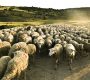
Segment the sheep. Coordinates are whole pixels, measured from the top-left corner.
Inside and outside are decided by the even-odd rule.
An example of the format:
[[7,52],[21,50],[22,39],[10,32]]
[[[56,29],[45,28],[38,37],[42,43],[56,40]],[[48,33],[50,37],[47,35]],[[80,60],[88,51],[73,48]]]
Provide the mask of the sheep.
[[26,32],[27,34],[27,35],[31,36],[31,31],[30,30]]
[[2,33],[0,33],[0,38],[3,42],[4,38],[4,34]]
[[[29,44],[27,45],[28,47],[28,51],[29,49],[28,53],[29,57],[29,61],[30,62],[30,58],[32,55],[33,61],[34,64],[35,62],[35,57],[36,53],[37,49],[36,51],[36,46],[33,44]],[[31,64],[29,63],[29,66]]]
[[12,45],[14,38],[14,36],[12,34],[8,33],[5,32],[4,35],[5,33],[4,37],[4,41],[7,41],[11,43]]
[[83,33],[79,35],[81,36],[80,37],[84,38],[85,40],[87,37],[87,35]]
[[27,44],[32,43],[32,38],[33,37],[29,36],[27,37],[26,37],[25,41]]
[[39,35],[39,33],[37,32],[32,32],[31,36],[32,36],[33,39],[38,37]]
[[64,49],[66,46],[67,42],[65,41],[61,41],[61,43]]
[[48,48],[52,47],[53,42],[51,42],[53,41],[49,39],[45,39],[47,40],[45,41]]
[[2,56],[0,59],[0,80],[2,78],[6,70],[8,62],[12,59],[8,56]]
[[[19,79],[21,72],[25,71],[27,69],[28,63],[28,54],[22,51],[17,51],[13,53],[15,54],[14,58],[9,61],[7,67],[6,71],[4,75],[1,80],[11,80],[15,78],[16,76],[18,80]],[[24,75],[25,80],[26,80],[26,75]]]
[[19,33],[18,40],[19,42],[23,42],[30,43],[32,42],[32,38],[26,33],[21,33],[20,35]]
[[12,34],[14,36],[16,33],[16,31],[14,30],[10,30],[10,34]]
[[69,43],[74,45],[75,48],[77,52],[79,52],[83,53],[84,48],[84,44],[80,44],[77,42],[73,40],[70,40]]
[[76,40],[79,44],[80,43],[84,44],[85,43],[84,39],[83,39],[80,37],[76,37],[75,42]]
[[74,46],[71,44],[66,44],[65,51],[66,49],[66,55],[68,56],[69,62],[70,70],[72,70],[72,61],[74,58],[76,54],[76,50]]
[[28,53],[28,48],[26,43],[24,42],[19,42],[13,45],[12,46],[9,51],[8,56],[10,56],[12,59],[14,56],[13,52],[20,50],[21,50],[26,53]]
[[36,46],[33,44],[29,44],[27,45],[29,50],[28,53],[30,55],[34,55],[32,54],[36,53]]
[[2,41],[1,43],[0,41],[0,57],[3,56],[7,56],[9,51],[11,47],[11,44],[10,43],[6,41]]
[[65,41],[66,40],[68,42],[73,39],[70,37],[66,37]]
[[54,43],[56,44],[60,44],[61,42],[61,40],[57,38],[58,39],[54,39]]
[[84,39],[85,43],[90,43],[90,39]]
[[84,45],[84,49],[86,52],[90,52],[90,43],[85,43]]
[[65,39],[65,36],[64,35],[60,35],[61,42],[62,41],[66,40]]
[[51,48],[53,44],[53,40],[52,36],[48,36],[47,38],[46,36],[45,42],[47,47],[50,48]]
[[40,36],[34,39],[34,44],[36,44],[37,48],[40,49],[44,46],[45,42],[45,40],[41,37],[43,36]]
[[50,53],[49,51],[49,56],[50,56],[54,55],[55,57],[55,69],[57,69],[57,66],[59,62],[60,55],[62,54],[63,50],[63,46],[60,44],[55,44],[55,46],[53,48],[49,49]]

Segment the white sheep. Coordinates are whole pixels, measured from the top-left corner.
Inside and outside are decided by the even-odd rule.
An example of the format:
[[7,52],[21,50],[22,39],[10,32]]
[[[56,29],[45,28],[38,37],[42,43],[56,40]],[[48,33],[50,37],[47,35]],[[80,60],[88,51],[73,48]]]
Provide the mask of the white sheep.
[[38,32],[32,32],[31,36],[32,34],[32,38],[36,38],[40,35],[39,34]]
[[41,49],[45,42],[45,40],[41,37],[43,36],[40,36],[34,39],[34,44],[36,44],[39,49]]
[[63,42],[65,40],[65,36],[64,35],[60,35],[60,38]]
[[72,66],[71,63],[72,65],[72,60],[73,60],[76,54],[76,50],[74,46],[71,44],[66,44],[65,51],[66,49],[66,55],[67,55],[69,60],[70,70],[72,70]]
[[[36,51],[36,46],[33,44],[29,44],[27,45],[28,47],[28,51],[29,49],[28,53],[29,57],[29,61],[30,62],[30,58],[32,55],[33,61],[33,63],[35,63],[35,59]],[[31,64],[29,63],[29,66]]]
[[57,66],[59,62],[60,56],[62,54],[63,50],[63,46],[60,44],[54,44],[56,45],[52,48],[48,50],[50,50],[49,55],[50,56],[54,55],[56,60],[55,61],[55,69],[57,69]]
[[74,45],[75,48],[78,53],[79,51],[82,55],[84,48],[84,44],[80,44],[74,40],[70,40],[69,43]]
[[55,45],[56,44],[60,44],[61,42],[61,40],[57,38],[55,39],[54,40]]
[[28,48],[26,43],[24,42],[19,42],[13,45],[12,46],[9,51],[8,55],[12,57],[14,57],[13,51],[14,52],[20,50],[21,50],[26,53],[28,53]]
[[19,43],[20,42],[24,42],[28,43],[32,42],[32,38],[26,33],[23,33],[19,35],[18,38]]
[[28,51],[29,49],[28,54],[30,55],[34,55],[32,54],[36,53],[36,46],[33,44],[29,44],[27,45],[28,47]]
[[9,33],[4,33],[4,41],[7,41],[11,43],[12,44],[14,39],[13,35]]
[[48,36],[45,40],[45,42],[48,48],[51,48],[53,44],[53,37],[52,36]]
[[[13,53],[15,54],[14,58],[9,61],[7,67],[6,71],[2,79],[0,80],[11,80],[15,78],[16,76],[18,80],[19,79],[21,72],[25,71],[27,69],[28,63],[28,54],[24,52],[20,51],[17,51]],[[25,79],[26,80],[26,75],[25,76],[24,75]]]

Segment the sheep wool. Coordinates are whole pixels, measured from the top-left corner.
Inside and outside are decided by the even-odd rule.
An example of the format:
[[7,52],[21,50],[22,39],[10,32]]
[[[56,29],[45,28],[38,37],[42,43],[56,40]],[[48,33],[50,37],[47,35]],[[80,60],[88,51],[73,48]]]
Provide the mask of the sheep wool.
[[17,76],[20,76],[21,72],[25,70],[27,68],[28,64],[28,54],[24,52],[20,51],[16,51],[15,54],[16,54],[13,59],[11,59],[8,63],[8,65],[5,73],[2,79],[0,80],[11,80]]

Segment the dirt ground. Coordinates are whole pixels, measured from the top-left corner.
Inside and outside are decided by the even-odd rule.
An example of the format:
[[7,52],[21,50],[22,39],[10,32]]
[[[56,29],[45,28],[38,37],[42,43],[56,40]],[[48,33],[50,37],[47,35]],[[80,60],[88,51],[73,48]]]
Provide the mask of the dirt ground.
[[[70,72],[67,60],[61,60],[61,63],[59,65],[57,70],[54,70],[54,61],[53,57],[43,56],[39,58],[36,58],[35,65],[33,64],[32,63],[29,71],[27,68],[26,75],[26,80],[90,80],[90,55],[86,57],[85,56],[79,57],[76,58],[73,63],[73,70],[71,71]],[[23,79],[21,78],[21,80],[25,80]]]

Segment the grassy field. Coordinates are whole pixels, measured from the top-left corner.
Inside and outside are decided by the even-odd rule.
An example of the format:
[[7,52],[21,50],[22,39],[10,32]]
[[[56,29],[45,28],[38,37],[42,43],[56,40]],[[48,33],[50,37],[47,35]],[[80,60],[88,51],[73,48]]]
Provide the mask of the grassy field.
[[38,25],[51,24],[60,23],[64,23],[68,21],[58,20],[38,20],[36,21],[24,22],[0,22],[0,26],[4,25],[11,26],[16,26],[16,27],[20,26],[33,25]]
[[74,25],[78,26],[76,25],[84,26],[88,27],[90,29],[89,25],[90,27],[90,21],[82,21],[78,20],[80,21],[76,20],[36,20],[38,21],[34,21],[24,22],[0,22],[0,26],[5,26],[12,27],[10,26],[17,27],[21,27],[29,25],[33,25],[34,26],[39,25],[52,24],[69,24]]

